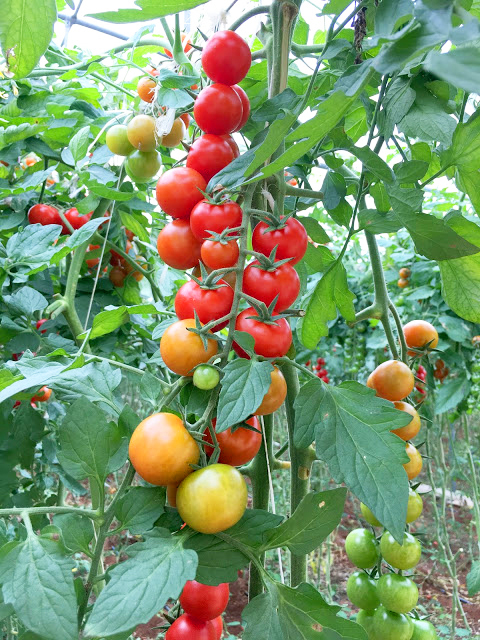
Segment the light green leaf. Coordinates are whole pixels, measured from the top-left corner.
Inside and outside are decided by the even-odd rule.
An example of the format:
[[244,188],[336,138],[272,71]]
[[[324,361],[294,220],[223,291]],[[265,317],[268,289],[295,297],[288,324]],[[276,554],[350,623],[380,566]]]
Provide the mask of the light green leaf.
[[36,311],[40,311],[46,308],[49,304],[45,297],[38,291],[28,286],[18,288],[12,296],[5,296],[4,300],[8,307],[15,312],[20,314],[31,315]]
[[424,67],[433,74],[455,86],[471,93],[477,93],[480,85],[480,47],[472,45],[454,49],[444,53],[434,50],[429,53],[424,63]]
[[67,370],[51,380],[50,385],[55,391],[56,395],[65,402],[71,403],[80,398],[86,398],[92,402],[104,405],[112,406],[113,402],[113,392],[121,382],[121,370],[110,367],[106,362],[98,363],[89,363],[79,369]]
[[467,397],[470,391],[471,385],[465,372],[461,372],[458,377],[445,381],[440,387],[436,396],[436,402],[435,411],[437,415],[451,411],[457,407],[459,403]]
[[385,182],[389,182],[393,181],[393,175],[392,171],[384,160],[383,160],[371,149],[367,146],[363,147],[352,147],[350,150],[362,163],[366,169]]
[[442,282],[442,295],[445,301],[452,310],[463,319],[476,323],[480,323],[480,254],[478,254],[450,260],[445,260],[439,263]]
[[[19,125],[14,125],[4,128],[0,128],[0,150],[15,142],[20,141],[35,135],[45,128],[41,125],[34,125],[27,123],[23,123]],[[16,0],[9,0],[10,2],[14,2]]]
[[22,78],[29,74],[36,65],[47,48],[53,36],[54,25],[57,14],[55,0],[3,0],[0,13],[0,42],[10,71],[18,78]]
[[76,163],[85,158],[88,148],[89,144],[90,130],[90,126],[85,126],[78,131],[72,138],[69,144],[69,148],[72,154],[73,158]]
[[140,314],[151,315],[157,313],[157,309],[151,304],[143,304],[128,307],[126,306],[107,308],[94,317],[92,329],[90,335],[90,339],[94,339],[112,332],[130,320],[130,315],[135,314]]
[[154,20],[161,17],[192,9],[197,6],[204,4],[208,0],[135,0],[135,5],[139,8],[135,9],[119,9],[115,11],[111,11],[93,14],[89,14],[89,16],[99,20],[116,23],[127,23]]
[[477,594],[480,590],[480,561],[474,561],[468,574],[466,579],[468,592],[468,596],[473,596]]
[[411,87],[411,80],[401,77],[394,80],[389,87],[386,95],[381,113],[383,121],[382,131],[386,139],[390,138],[393,133],[395,127],[407,114],[415,101],[416,93]]
[[395,32],[407,20],[413,16],[414,8],[412,0],[383,0],[378,7],[375,16],[375,33],[381,35],[388,36]]
[[449,152],[449,159],[451,163],[457,165],[462,172],[462,174],[477,171],[480,167],[480,110],[477,110],[469,119],[466,123],[458,125],[453,136],[452,146]]

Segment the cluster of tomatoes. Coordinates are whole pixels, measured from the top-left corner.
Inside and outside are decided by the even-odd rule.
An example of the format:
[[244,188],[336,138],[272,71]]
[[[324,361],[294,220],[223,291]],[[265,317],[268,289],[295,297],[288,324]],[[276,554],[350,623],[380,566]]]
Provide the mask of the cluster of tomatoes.
[[449,368],[447,367],[445,363],[442,359],[438,359],[435,363],[435,369],[433,373],[435,379],[440,380],[438,381],[443,382],[450,372]]
[[[62,226],[62,235],[70,235],[72,232],[60,215],[59,211],[55,206],[39,203],[30,207],[28,214],[28,219],[30,224],[40,224],[44,226],[54,224]],[[80,229],[83,226],[91,219],[93,212],[82,214],[78,212],[77,208],[73,207],[65,211],[63,214],[65,218],[74,230]]]
[[399,270],[399,276],[400,276],[397,284],[401,288],[406,288],[409,284],[409,278],[411,274],[411,270],[406,267],[404,267]]
[[229,586],[226,582],[215,586],[205,585],[194,580],[186,583],[179,599],[180,604],[184,611],[169,628],[165,636],[165,640],[220,640],[223,634],[223,622],[222,615],[228,603],[229,595]]
[[324,358],[318,356],[316,364],[313,364],[311,360],[306,362],[306,367],[311,368],[312,371],[315,372],[315,375],[326,383],[328,384],[330,381],[326,367],[326,363]]

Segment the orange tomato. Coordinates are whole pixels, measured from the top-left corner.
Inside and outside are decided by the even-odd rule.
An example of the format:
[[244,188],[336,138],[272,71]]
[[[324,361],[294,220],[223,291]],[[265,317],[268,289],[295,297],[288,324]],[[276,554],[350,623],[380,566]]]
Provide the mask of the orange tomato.
[[142,101],[144,101],[151,104],[154,100],[156,85],[157,83],[151,77],[145,76],[140,78],[137,85],[137,90],[138,94]]
[[421,455],[414,445],[407,443],[406,448],[406,452],[409,458],[410,458],[409,462],[403,465],[407,474],[409,480],[412,480],[417,477],[420,473],[422,469],[423,463]]
[[403,288],[407,287],[409,284],[409,280],[404,278],[400,278],[397,283],[398,285],[398,287]]
[[[437,331],[431,323],[423,320],[413,320],[405,325],[403,329],[405,337],[408,347],[415,349],[421,350],[426,348],[433,349],[438,345],[439,336]],[[409,351],[408,353],[412,356],[417,355],[415,351]]]
[[271,384],[260,405],[255,412],[256,415],[267,415],[276,411],[283,403],[287,394],[287,385],[284,377],[281,371],[276,366],[271,374]]
[[414,407],[403,401],[395,401],[394,405],[396,409],[401,410],[412,416],[411,422],[405,426],[391,431],[406,441],[415,437],[421,429],[421,423],[420,416]]
[[44,402],[48,401],[51,395],[52,391],[51,389],[46,386],[44,386],[31,398],[31,402]]
[[186,319],[175,322],[166,329],[161,339],[160,346],[160,350],[163,361],[168,368],[175,373],[182,376],[192,376],[194,368],[198,365],[206,362],[217,353],[218,349],[217,342],[210,338],[207,343],[207,349],[205,349],[201,337],[187,329],[196,328],[196,324],[194,319]]
[[367,386],[375,390],[378,396],[385,399],[393,402],[402,400],[408,396],[413,390],[415,382],[413,374],[407,365],[400,361],[394,360],[388,360],[377,367],[367,380]]

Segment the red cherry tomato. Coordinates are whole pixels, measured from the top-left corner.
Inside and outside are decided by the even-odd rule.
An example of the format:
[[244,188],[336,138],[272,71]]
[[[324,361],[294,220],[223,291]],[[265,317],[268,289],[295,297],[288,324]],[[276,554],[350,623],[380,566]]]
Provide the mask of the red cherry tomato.
[[236,158],[240,155],[240,151],[238,146],[236,142],[233,137],[229,134],[225,134],[221,136],[219,136],[223,139],[228,143],[232,150],[234,155],[234,158]]
[[241,119],[235,131],[240,131],[246,123],[249,117],[250,113],[250,102],[248,97],[246,93],[239,85],[235,84],[232,88],[238,95],[242,103],[243,110],[243,114]]
[[[255,342],[254,349],[255,353],[264,357],[273,358],[284,356],[288,351],[291,345],[292,339],[292,333],[289,324],[285,318],[281,318],[273,322],[273,324],[267,324],[255,319],[258,314],[254,308],[250,307],[240,313],[236,320],[235,330],[249,333],[253,337]],[[249,357],[246,353],[239,345],[234,342],[233,347],[238,354],[242,357]]]
[[156,188],[156,195],[157,201],[164,212],[175,218],[188,218],[192,209],[198,202],[204,198],[203,192],[206,190],[207,185],[205,179],[193,168],[183,167],[175,168],[165,172],[158,181]]
[[[93,214],[93,211],[86,214],[79,214],[78,210],[74,207],[75,208],[71,208],[64,213],[65,217],[72,226],[74,230],[78,229],[85,225],[91,218]],[[64,234],[69,234],[71,233],[67,226],[62,222],[62,230]]]
[[251,64],[251,52],[246,42],[235,32],[226,30],[215,33],[207,42],[202,51],[202,65],[207,76],[215,82],[223,83],[230,86],[239,83],[247,74]]
[[213,620],[212,621],[212,622],[215,627],[217,635],[217,640],[221,640],[223,633],[223,621],[222,616],[219,616]]
[[213,270],[230,267],[232,267],[237,263],[239,255],[239,248],[236,240],[231,240],[225,243],[212,240],[205,240],[201,247],[201,260],[206,266]]
[[197,619],[187,614],[183,614],[171,625],[165,635],[165,640],[216,640],[216,628],[212,622]]
[[[232,427],[221,433],[216,434],[217,440],[220,447],[219,463],[228,464],[232,466],[239,466],[247,463],[253,459],[260,449],[262,441],[262,437],[260,423],[257,417],[254,416],[246,421],[247,424],[258,430],[254,431],[241,426]],[[204,433],[204,440],[213,446],[213,442],[209,429]],[[213,447],[205,446],[206,455],[210,457],[214,451]],[[212,419],[212,424],[215,429],[216,419]]]
[[235,228],[240,226],[242,221],[242,212],[241,208],[237,203],[230,201],[220,204],[211,204],[207,201],[203,200],[196,205],[191,212],[190,221],[190,225],[193,233],[197,239],[202,240],[212,237],[209,232],[220,233],[228,228]]
[[274,309],[276,312],[280,312],[292,306],[297,298],[300,291],[300,280],[298,275],[294,268],[287,263],[279,265],[272,271],[262,269],[259,262],[256,260],[245,269],[243,279],[243,290],[247,295],[251,296],[264,303],[269,307],[273,300],[278,296]]
[[[100,258],[92,258],[88,259],[87,257],[86,262],[87,266],[91,269],[98,265],[100,260]],[[86,254],[88,257],[88,253],[94,251],[98,249],[100,249],[100,245],[89,245],[88,250]]]
[[219,136],[211,134],[205,134],[197,139],[192,145],[188,154],[186,164],[187,168],[193,169],[200,173],[207,182],[215,175],[233,161],[234,155],[231,147],[228,142]]
[[30,208],[28,213],[28,217],[30,224],[40,224],[44,226],[52,224],[62,225],[58,210],[54,207],[49,205],[43,204],[36,204]]
[[210,586],[193,580],[186,583],[179,599],[182,607],[186,613],[200,620],[212,620],[221,615],[227,606],[229,598],[229,587],[228,583],[222,583],[217,586]]
[[[41,329],[39,328],[49,319],[44,318],[37,321],[36,326],[37,329]],[[48,330],[44,329],[40,331],[41,334],[45,334],[47,331]]]
[[[206,324],[211,321],[221,318],[230,312],[234,296],[233,290],[225,281],[221,280],[218,282],[219,288],[215,289],[203,289],[193,279],[181,286],[175,297],[175,311],[179,320],[194,318],[196,313],[201,323]],[[211,330],[218,331],[227,326],[228,321],[225,321],[220,324],[214,326]]]
[[243,118],[243,110],[242,101],[239,95],[232,87],[222,84],[213,84],[203,89],[196,98],[194,106],[194,118],[199,128],[206,133],[219,135],[228,134],[236,130]]
[[174,268],[184,270],[195,267],[198,263],[200,256],[201,244],[193,234],[188,220],[174,220],[166,225],[159,234],[157,241],[157,249],[160,257],[165,263]]
[[304,227],[297,219],[290,217],[285,222],[285,226],[281,228],[277,229],[268,230],[268,225],[263,221],[257,224],[252,235],[252,245],[254,250],[265,255],[269,255],[276,245],[277,246],[276,259],[280,260],[291,258],[290,264],[294,265],[302,259],[307,249],[308,239],[307,233]]

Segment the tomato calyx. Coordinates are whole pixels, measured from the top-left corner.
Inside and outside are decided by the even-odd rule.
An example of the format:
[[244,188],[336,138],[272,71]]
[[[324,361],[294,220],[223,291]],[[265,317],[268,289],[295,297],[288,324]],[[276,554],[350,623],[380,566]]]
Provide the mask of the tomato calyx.
[[216,232],[211,230],[206,230],[210,235],[208,238],[209,241],[218,242],[223,245],[227,245],[231,240],[240,240],[240,235],[235,235],[242,232],[242,227],[235,227],[233,228],[227,227],[220,232]]
[[215,270],[210,273],[207,271],[203,263],[199,260],[199,266],[201,274],[200,278],[190,273],[190,278],[199,285],[200,288],[204,290],[216,290],[230,285],[224,282],[220,284],[220,282],[225,274],[234,271],[234,268],[227,268]]
[[291,262],[292,258],[288,258],[276,260],[276,256],[278,245],[274,247],[269,256],[267,256],[258,252],[250,251],[248,252],[254,256],[258,264],[252,263],[251,266],[258,269],[271,272],[275,271],[276,269],[284,264]]
[[187,332],[188,331],[197,335],[201,338],[204,349],[207,350],[209,341],[214,340],[221,343],[221,338],[211,332],[211,329],[225,320],[230,318],[230,315],[219,319],[215,319],[204,325],[203,326],[198,317],[197,313],[194,309],[195,328],[187,328]]
[[275,213],[258,210],[252,210],[256,217],[262,221],[267,225],[263,233],[266,233],[270,231],[282,229],[286,227],[288,219],[293,216],[293,213],[288,213],[279,217]]

